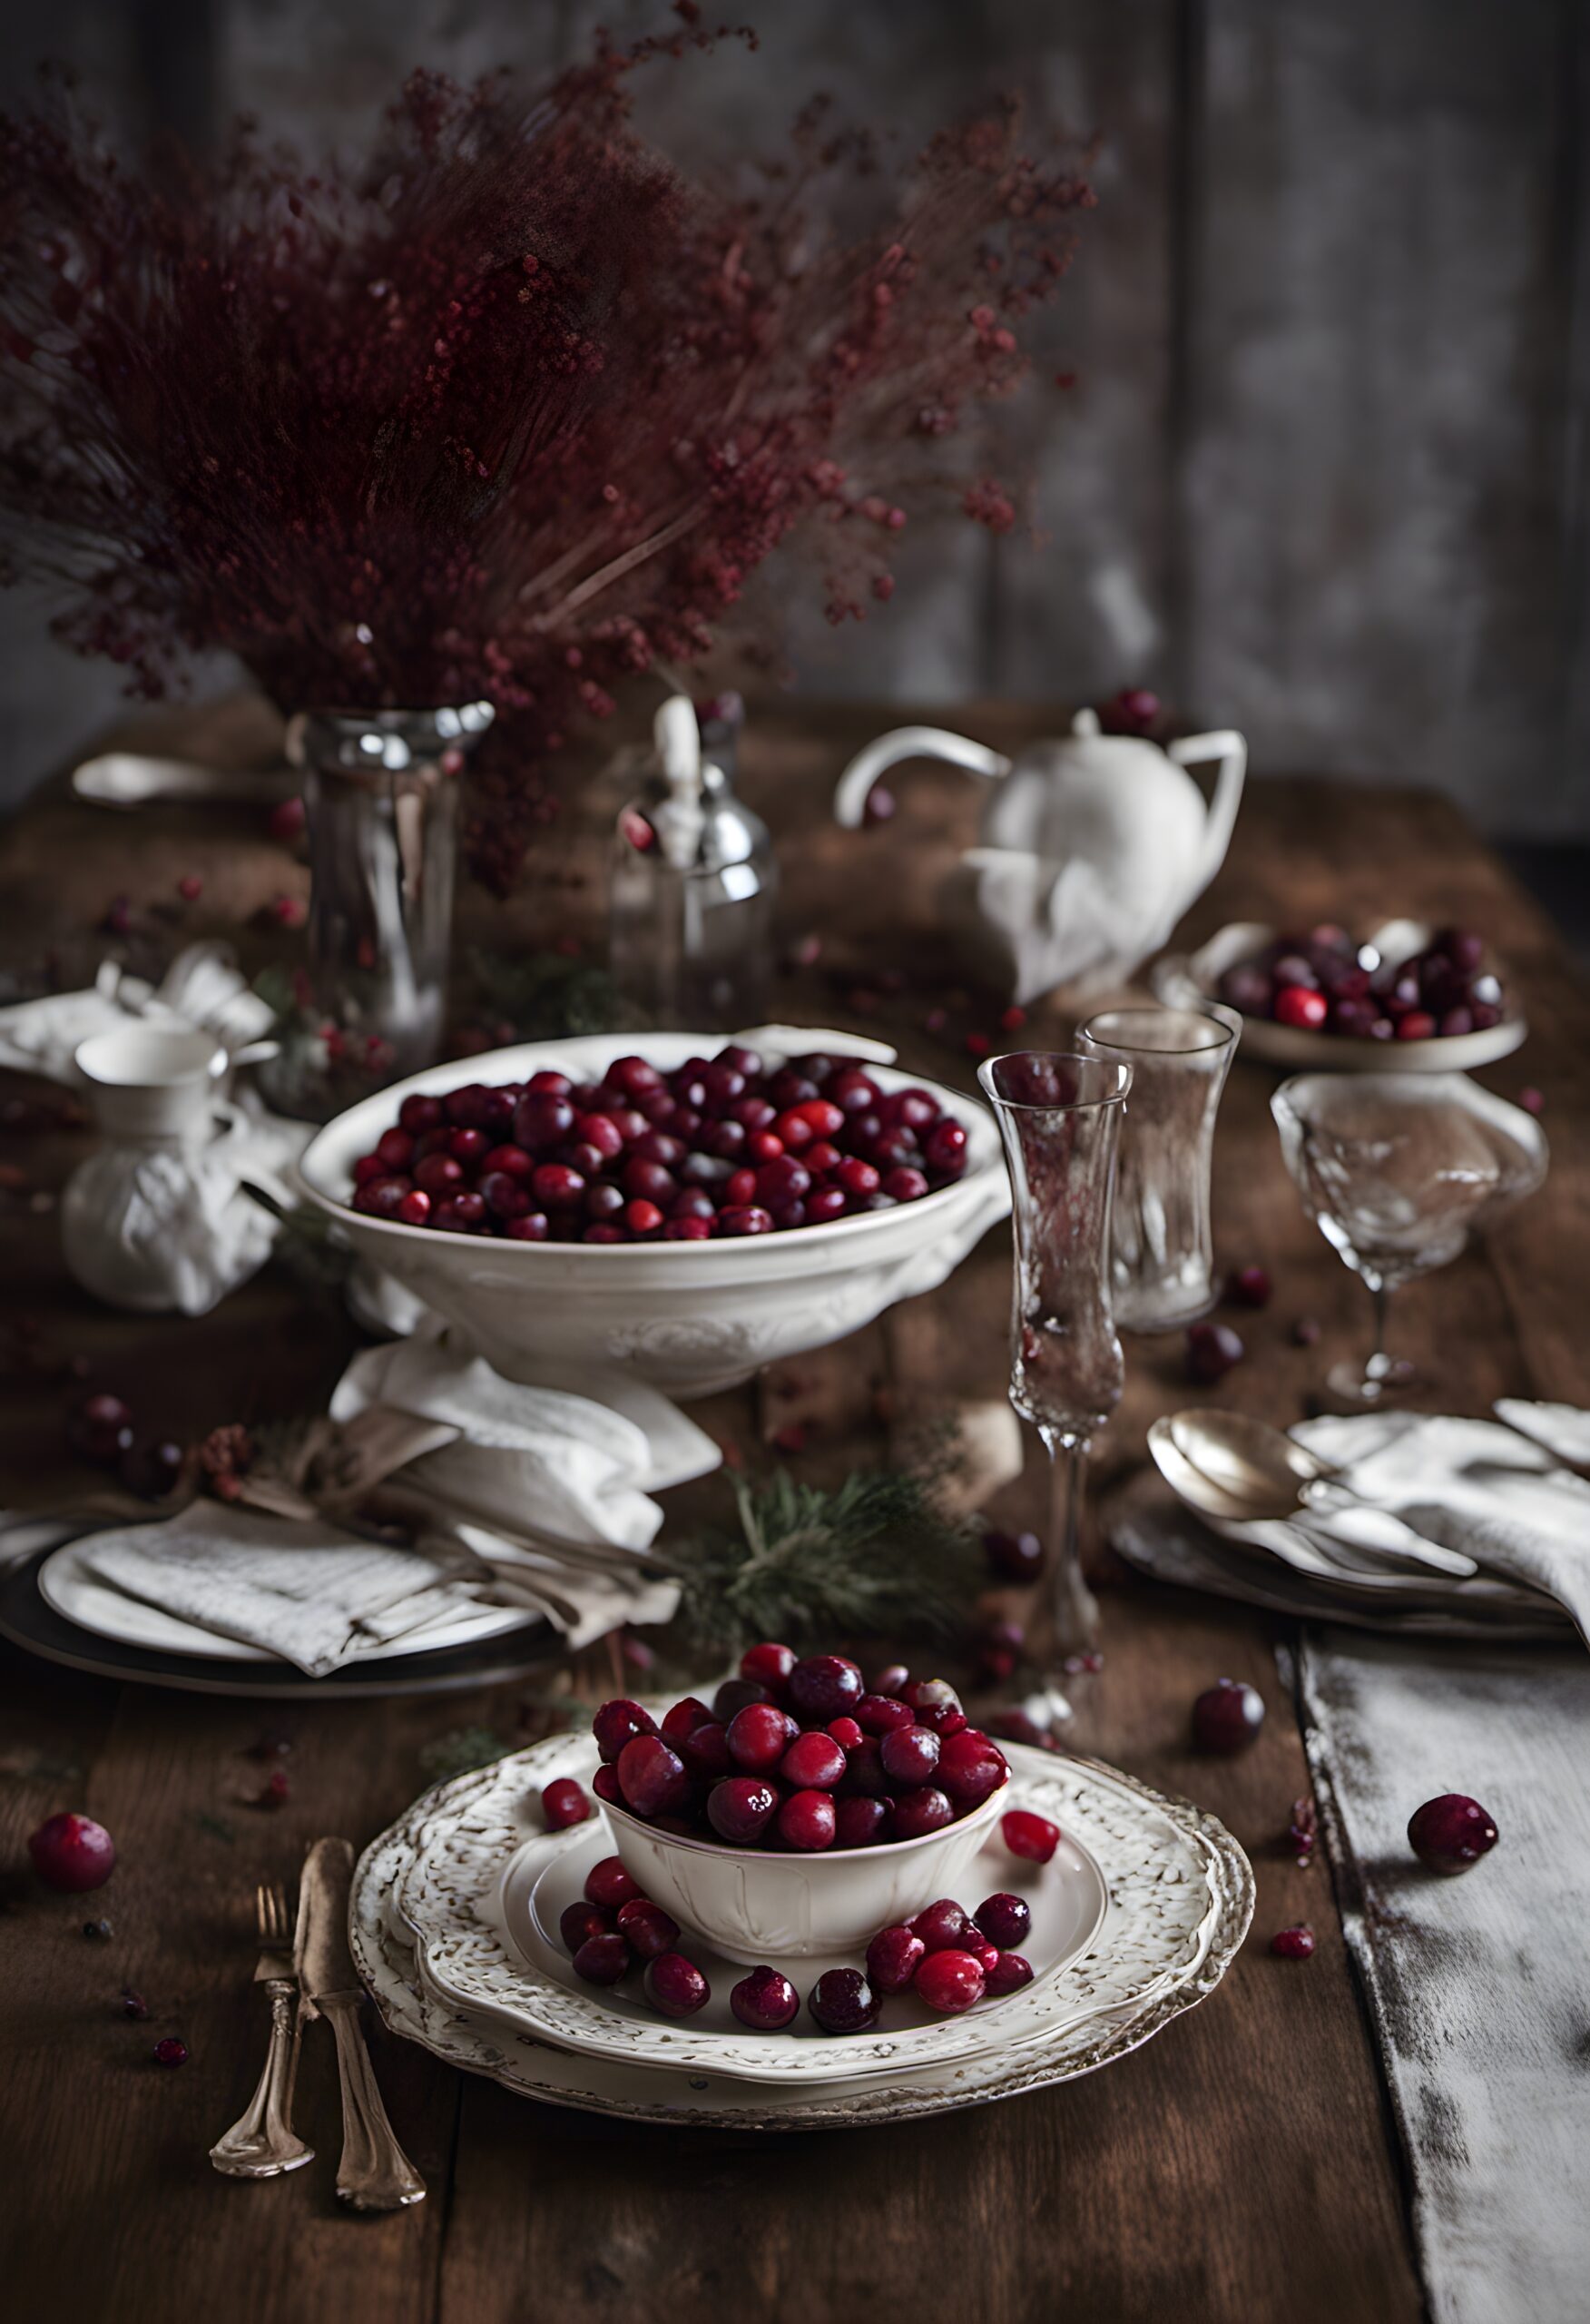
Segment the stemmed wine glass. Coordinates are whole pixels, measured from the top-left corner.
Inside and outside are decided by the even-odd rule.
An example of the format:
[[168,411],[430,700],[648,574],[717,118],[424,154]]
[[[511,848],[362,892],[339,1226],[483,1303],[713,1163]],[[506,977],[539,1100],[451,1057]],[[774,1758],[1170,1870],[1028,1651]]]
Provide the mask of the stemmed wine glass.
[[1374,1301],[1374,1348],[1364,1368],[1340,1363],[1326,1375],[1330,1392],[1351,1410],[1375,1409],[1411,1378],[1410,1368],[1385,1352],[1388,1303],[1393,1289],[1458,1257],[1475,1227],[1544,1183],[1548,1157],[1545,1137],[1534,1118],[1460,1075],[1320,1073],[1295,1076],[1278,1088],[1271,1100],[1287,1166],[1306,1211],[1343,1260],[1367,1284]]
[[1082,1574],[1080,1536],[1085,1454],[1091,1439],[1118,1403],[1124,1385],[1123,1354],[1112,1312],[1110,1278],[1111,1204],[1118,1136],[1133,1068],[1116,1059],[1064,1053],[1016,1053],[984,1061],[978,1078],[999,1121],[1012,1186],[1016,1257],[1013,1287],[1010,1401],[1036,1429],[1051,1459],[1053,1511],[1044,1614],[1032,1651],[1047,1682],[1056,1681],[1065,1651],[1092,1646],[1098,1637],[1098,1609]]

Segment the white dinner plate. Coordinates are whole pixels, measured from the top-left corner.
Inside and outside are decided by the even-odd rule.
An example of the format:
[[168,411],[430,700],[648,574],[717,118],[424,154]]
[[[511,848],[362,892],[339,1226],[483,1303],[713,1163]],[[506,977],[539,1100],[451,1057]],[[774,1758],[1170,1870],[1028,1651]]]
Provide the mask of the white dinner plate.
[[[144,1649],[231,1662],[280,1663],[283,1659],[259,1646],[209,1631],[106,1585],[89,1571],[83,1554],[93,1535],[65,1543],[43,1562],[36,1576],[40,1595],[60,1617],[95,1635]],[[358,1659],[362,1662],[453,1648],[517,1629],[542,1617],[524,1608],[486,1607],[454,1614],[395,1640],[373,1646]]]

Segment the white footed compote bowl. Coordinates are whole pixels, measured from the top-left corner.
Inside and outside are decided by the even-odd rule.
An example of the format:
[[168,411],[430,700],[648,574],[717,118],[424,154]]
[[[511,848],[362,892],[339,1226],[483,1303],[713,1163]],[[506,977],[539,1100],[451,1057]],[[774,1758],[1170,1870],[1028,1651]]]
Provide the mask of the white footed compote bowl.
[[603,1808],[617,1855],[645,1894],[685,1926],[698,1930],[728,1959],[751,1965],[829,1955],[860,1956],[878,1930],[910,1919],[940,1896],[953,1896],[1008,1801],[1009,1781],[956,1822],[910,1839],[813,1854],[780,1855],[664,1831],[611,1804]]
[[[320,1130],[299,1164],[302,1187],[363,1258],[468,1335],[488,1363],[507,1378],[543,1382],[551,1367],[623,1367],[677,1398],[700,1397],[746,1381],[762,1365],[826,1345],[859,1329],[898,1301],[937,1287],[1010,1205],[995,1125],[976,1101],[877,1061],[872,1045],[858,1043],[868,1074],[884,1092],[921,1087],[967,1132],[964,1176],[917,1199],[818,1225],[753,1236],[613,1245],[514,1241],[413,1226],[353,1210],[353,1162],[372,1149],[410,1093],[439,1097],[466,1085],[522,1082],[544,1068],[596,1082],[616,1059],[638,1052],[664,1072],[723,1047],[719,1034],[663,1031],[530,1043],[437,1066],[363,1100]],[[839,1051],[843,1037],[813,1031],[810,1044]]]

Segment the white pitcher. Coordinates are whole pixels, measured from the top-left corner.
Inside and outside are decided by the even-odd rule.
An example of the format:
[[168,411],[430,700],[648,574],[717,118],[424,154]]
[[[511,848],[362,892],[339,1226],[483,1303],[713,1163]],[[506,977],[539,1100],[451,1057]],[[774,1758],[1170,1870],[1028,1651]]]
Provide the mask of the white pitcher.
[[[873,741],[848,765],[835,791],[834,817],[843,827],[859,827],[870,788],[887,768],[916,756],[937,758],[989,779],[993,786],[980,821],[980,843],[965,853],[940,894],[941,910],[979,972],[998,980],[1024,1005],[1065,982],[1098,990],[1124,982],[1161,945],[1220,868],[1229,844],[1245,775],[1246,746],[1242,735],[1225,729],[1161,746],[1144,738],[1103,734],[1094,711],[1078,712],[1068,737],[1030,743],[1012,760],[967,738],[927,726],[897,729]],[[1185,768],[1218,760],[1213,796],[1208,803]]]

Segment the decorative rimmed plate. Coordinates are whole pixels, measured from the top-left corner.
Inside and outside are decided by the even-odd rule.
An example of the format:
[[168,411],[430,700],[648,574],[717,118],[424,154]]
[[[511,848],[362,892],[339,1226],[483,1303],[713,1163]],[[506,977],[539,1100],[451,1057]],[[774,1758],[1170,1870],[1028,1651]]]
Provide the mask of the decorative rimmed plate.
[[[1242,1015],[1241,1049],[1247,1057],[1280,1066],[1357,1071],[1467,1072],[1506,1058],[1522,1045],[1529,1029],[1522,1012],[1506,998],[1497,1025],[1466,1034],[1389,1042],[1286,1026],[1262,1017]],[[1263,923],[1231,923],[1192,954],[1166,954],[1153,966],[1150,980],[1156,998],[1170,1006],[1197,1005],[1219,999],[1219,980],[1226,970],[1254,956],[1281,931]],[[1435,931],[1427,923],[1399,920],[1376,930],[1369,940],[1386,960],[1400,963],[1426,947]]]
[[814,2091],[804,2085],[735,2083],[699,2072],[603,2062],[505,2031],[499,2022],[451,2008],[426,1990],[403,1932],[390,1925],[389,1900],[412,1863],[412,1851],[396,1828],[368,1848],[357,1869],[350,1907],[350,1936],[356,1963],[388,2029],[446,2061],[538,2101],[659,2125],[771,2132],[851,2128],[921,2118],[1078,2079],[1127,2055],[1212,1992],[1234,1956],[1252,1915],[1254,1881],[1246,1857],[1223,1827],[1189,1805],[1162,1803],[1199,1846],[1215,1906],[1207,1949],[1196,1968],[1140,2009],[1103,2014],[1077,2024],[1053,2041],[991,2052],[983,2057],[858,2083],[839,2076]]
[[[404,1827],[411,1861],[392,1899],[397,1924],[414,1945],[419,1977],[437,2001],[498,2020],[505,2028],[606,2061],[706,2071],[732,2079],[820,2083],[840,2068],[850,2080],[957,2061],[1056,2035],[1086,2017],[1142,2007],[1202,1960],[1218,1910],[1203,1846],[1157,1797],[1106,1768],[1011,1747],[1011,1801],[1056,1820],[1072,1843],[1059,1874],[1042,1886],[1048,1930],[1038,1929],[1033,1984],[956,2018],[933,2018],[905,1998],[888,2001],[877,2026],[861,2035],[827,2035],[802,2014],[799,2033],[758,2036],[740,2028],[726,2007],[728,1987],[744,1974],[691,1933],[682,1943],[715,1987],[711,2016],[682,2022],[662,2020],[631,1992],[583,1984],[548,1930],[532,1926],[535,1886],[561,1855],[542,1832],[537,1796],[545,1783],[568,1774],[587,1782],[597,1760],[590,1737],[560,1735],[457,1780],[413,1810]],[[979,1896],[1026,1875],[996,1837],[980,1862]],[[569,1856],[610,1852],[605,1837],[582,1846],[578,1834],[560,1836]],[[790,1970],[804,1993],[829,1963],[811,1958]],[[554,1882],[552,1893],[570,1902],[578,1882]]]

